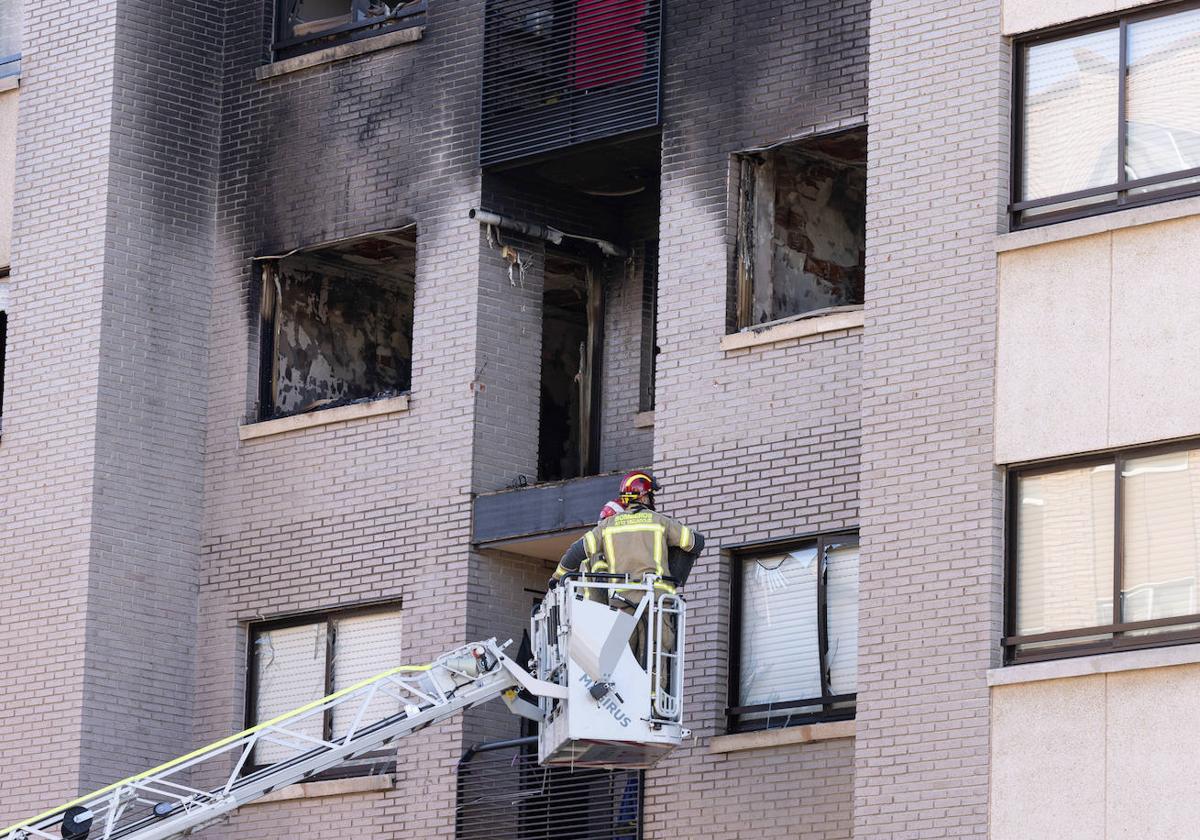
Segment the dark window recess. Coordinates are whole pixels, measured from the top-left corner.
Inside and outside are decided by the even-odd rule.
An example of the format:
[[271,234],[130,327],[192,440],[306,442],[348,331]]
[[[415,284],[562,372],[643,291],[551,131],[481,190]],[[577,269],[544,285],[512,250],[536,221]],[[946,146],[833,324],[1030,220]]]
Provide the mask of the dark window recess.
[[0,273],[0,432],[2,430],[4,395],[4,378],[6,358],[7,338],[8,283],[9,268],[1,268]]
[[731,706],[727,711],[730,731],[747,731],[853,718],[855,714],[858,650],[858,582],[859,550],[857,533],[839,533],[741,551],[733,555],[730,685]]
[[639,411],[653,411],[655,404],[656,361],[659,352],[657,338],[658,240],[646,242],[642,250],[641,273],[642,283]]
[[1024,662],[1200,640],[1200,607],[1197,588],[1200,570],[1200,444],[1192,443],[1127,450],[1050,465],[1009,471],[1005,650],[1007,662]]
[[542,481],[554,481],[595,474],[598,470],[599,442],[600,359],[602,352],[603,309],[602,288],[591,265],[574,257],[548,250],[546,257],[544,276],[541,362],[538,478]]
[[[403,664],[401,649],[401,611],[398,603],[316,614],[250,625],[246,722],[248,728]],[[308,718],[306,736],[329,741],[347,734],[361,706],[352,703]],[[394,750],[382,750],[321,774],[322,778],[389,772],[394,768]],[[260,741],[253,751],[250,770],[293,757],[296,751],[268,741]],[[371,700],[364,717],[367,723],[403,713],[399,699],[381,695]]]
[[661,0],[490,0],[486,3],[480,155],[483,166],[512,161],[578,144],[657,127],[660,117]]
[[736,156],[739,186],[735,262],[735,305],[732,319],[740,330],[789,317],[863,303],[865,266],[866,172],[866,129],[858,129],[777,146],[768,150]]
[[536,736],[473,747],[463,757],[458,769],[456,820],[456,840],[634,840],[641,837],[643,774],[632,770],[604,770],[538,766]]
[[1190,3],[1042,34],[1015,45],[1011,225],[1017,229],[1200,193],[1200,117],[1194,80],[1200,77],[1200,8]]
[[377,0],[278,0],[276,40],[274,46],[276,58],[280,59],[345,42],[421,24],[427,9],[427,0],[396,0],[392,2]]
[[410,389],[416,241],[412,229],[355,239],[262,262],[263,285],[262,376],[260,395],[260,419],[269,419],[361,401],[384,398],[405,393]]

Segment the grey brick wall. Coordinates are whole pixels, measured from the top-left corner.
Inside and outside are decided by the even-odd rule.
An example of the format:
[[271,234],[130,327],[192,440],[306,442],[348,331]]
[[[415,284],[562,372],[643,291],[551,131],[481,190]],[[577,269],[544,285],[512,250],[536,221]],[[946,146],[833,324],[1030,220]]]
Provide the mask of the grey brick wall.
[[1007,49],[999,34],[1000,10],[997,0],[923,2],[884,0],[872,4],[871,75],[866,320],[863,347],[863,535],[855,835],[864,838],[982,837],[987,833],[988,698],[983,670],[998,663],[1001,608],[1001,480],[991,462],[996,273],[992,239],[1001,228],[1006,162]]
[[665,485],[662,509],[695,524],[711,541],[688,586],[690,679],[685,688],[691,726],[699,738],[648,774],[647,837],[761,838],[765,837],[850,838],[854,743],[846,740],[725,755],[708,754],[707,739],[724,732],[728,682],[730,562],[719,547],[857,525],[860,331],[844,332],[726,354],[719,347],[726,330],[728,261],[733,242],[728,178],[730,154],[813,130],[863,122],[866,109],[867,5],[761,0],[737,7],[695,4],[672,10],[667,54],[658,330],[660,347],[654,441],[655,464]]

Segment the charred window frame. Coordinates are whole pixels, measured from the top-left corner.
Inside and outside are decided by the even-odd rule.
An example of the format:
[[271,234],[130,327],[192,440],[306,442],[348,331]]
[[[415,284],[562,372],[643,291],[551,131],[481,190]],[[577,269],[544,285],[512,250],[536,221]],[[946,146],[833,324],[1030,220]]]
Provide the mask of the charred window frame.
[[413,225],[294,250],[279,256],[256,258],[261,280],[259,303],[259,367],[256,419],[263,421],[354,403],[400,396],[411,391],[417,235]]
[[[732,561],[730,628],[731,639],[728,690],[729,705],[726,710],[728,732],[742,732],[854,719],[856,711],[856,691],[836,691],[831,674],[829,619],[829,555],[832,548],[855,549],[855,564],[852,602],[847,600],[855,629],[854,658],[857,663],[857,609],[858,605],[857,558],[859,539],[857,530],[844,530],[773,542],[734,547],[725,551]],[[751,611],[752,605],[746,604],[744,581],[749,564],[769,563],[768,573],[780,570],[788,554],[814,550],[814,562],[818,564],[814,578],[811,598],[815,603],[816,640],[815,661],[810,665],[819,671],[819,691],[798,691],[795,696],[763,703],[747,703],[743,700],[749,692],[742,669],[747,657],[744,620],[751,616],[763,621],[762,609]],[[851,682],[856,690],[856,676]]]
[[655,399],[656,364],[659,351],[657,343],[658,244],[657,240],[646,242],[643,249],[642,272],[640,375],[639,411],[646,412],[655,410]]
[[[394,617],[398,623],[402,617],[401,601],[396,600],[326,611],[309,612],[250,624],[247,631],[246,687],[244,722],[247,729],[260,723],[258,709],[260,696],[259,673],[259,657],[263,655],[262,639],[271,632],[307,627],[324,628],[324,661],[320,681],[320,697],[326,697],[347,686],[337,684],[335,669],[338,623],[346,619],[381,618]],[[395,772],[395,750],[379,750],[362,756],[360,760],[318,774],[313,780],[341,778]],[[334,710],[325,709],[321,722],[321,732],[316,736],[328,741],[335,736]],[[258,749],[251,753],[244,773],[248,774],[267,766],[272,762],[260,762]],[[371,676],[387,669],[388,663],[373,668]]]
[[279,60],[336,45],[423,24],[428,0],[314,0],[276,0],[274,46],[275,59]]
[[[1200,439],[1183,442],[1117,450],[1107,454],[1066,459],[1008,470],[1006,492],[1005,607],[1003,644],[1006,664],[1017,664],[1200,641],[1200,608],[1197,603],[1200,574],[1200,553],[1195,546],[1171,545],[1162,517],[1170,506],[1148,504],[1155,489],[1148,484],[1148,477],[1183,473],[1200,488]],[[1063,540],[1074,536],[1092,541],[1096,555],[1086,573],[1094,582],[1090,600],[1084,587],[1075,588],[1092,608],[1093,621],[1073,621],[1070,626],[1046,630],[1046,604],[1023,596],[1034,584],[1032,552],[1022,552],[1027,527],[1047,545],[1044,534],[1050,530],[1044,512],[1037,523],[1025,508],[1046,510],[1049,494],[1035,485],[1026,490],[1024,482],[1051,477],[1066,478],[1071,472],[1111,476],[1110,485],[1091,488],[1092,510],[1110,520],[1081,524],[1078,514],[1061,513]],[[1171,552],[1191,560],[1192,574],[1158,581],[1139,581]],[[1156,592],[1173,596],[1177,606],[1169,615],[1154,616],[1153,600]],[[1072,577],[1073,569],[1043,563],[1041,588],[1048,589],[1045,579]],[[1042,608],[1042,627],[1025,625],[1024,606]],[[1072,485],[1058,499],[1079,506],[1086,492]],[[1052,554],[1061,561],[1069,552],[1059,545]],[[1076,583],[1081,579],[1078,563],[1073,571]],[[1187,506],[1191,499],[1183,498],[1173,503]],[[1185,597],[1180,599],[1180,584],[1186,585]],[[1145,611],[1149,617],[1136,618],[1136,611]],[[1200,512],[1198,501],[1189,516]],[[1144,488],[1132,483],[1141,478]]]
[[730,331],[758,329],[780,322],[858,307],[864,302],[867,144],[867,130],[865,125],[735,154],[732,161],[731,184],[736,185],[732,215],[734,222],[728,324]]
[[[1169,47],[1180,48],[1167,56],[1191,62],[1190,77],[1200,70],[1200,2],[1190,0],[1140,12],[1109,16],[1081,24],[1056,28],[1014,41],[1011,171],[1009,216],[1011,230],[1025,229],[1200,194],[1200,120],[1188,125],[1157,125],[1139,120],[1142,103],[1135,101],[1131,120],[1130,85],[1132,73],[1141,67],[1152,73],[1167,51],[1139,55],[1131,51],[1131,38],[1145,28],[1151,41],[1155,24],[1191,27]],[[1030,114],[1039,103],[1037,94],[1031,91],[1031,65],[1040,64],[1031,54],[1039,51],[1051,57],[1056,46],[1072,47],[1078,78],[1071,79],[1071,71],[1045,64],[1052,71],[1036,80],[1047,87],[1042,93],[1049,99],[1059,85],[1064,125],[1055,127],[1046,119],[1045,135],[1065,144],[1058,159],[1046,153],[1044,174],[1075,171],[1066,161],[1085,161],[1076,140],[1088,136],[1086,121],[1068,106],[1068,100],[1087,102],[1083,84],[1102,69],[1113,74],[1115,89],[1107,100],[1114,121],[1084,183],[1080,167],[1075,183],[1064,182],[1041,189],[1026,184],[1033,158],[1028,147]],[[1151,84],[1142,95],[1148,97],[1146,120],[1162,119],[1168,112],[1176,122],[1187,122],[1187,108],[1170,106],[1170,100],[1156,103],[1149,94],[1168,86]],[[1111,33],[1111,57],[1089,49],[1090,40]],[[1175,78],[1180,103],[1188,97],[1187,78]],[[1154,164],[1154,158],[1160,154],[1177,159],[1173,169]],[[1111,166],[1111,179],[1103,175],[1106,166]]]

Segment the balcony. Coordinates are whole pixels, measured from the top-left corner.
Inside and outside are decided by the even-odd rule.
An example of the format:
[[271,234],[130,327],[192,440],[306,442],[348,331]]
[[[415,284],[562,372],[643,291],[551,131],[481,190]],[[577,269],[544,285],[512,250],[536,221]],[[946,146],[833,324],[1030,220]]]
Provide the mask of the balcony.
[[480,158],[485,167],[517,161],[586,143],[657,128],[661,113],[661,0],[489,0],[486,8]]

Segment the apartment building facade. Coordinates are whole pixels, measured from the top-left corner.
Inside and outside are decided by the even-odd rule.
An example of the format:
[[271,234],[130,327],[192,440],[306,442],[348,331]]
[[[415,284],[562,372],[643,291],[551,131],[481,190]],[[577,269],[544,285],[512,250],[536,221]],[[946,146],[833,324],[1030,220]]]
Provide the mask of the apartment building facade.
[[424,661],[471,638],[519,638],[559,554],[593,521],[624,471],[651,467],[664,486],[659,506],[705,533],[709,543],[688,584],[688,743],[647,773],[540,773],[516,740],[530,732],[496,703],[407,738],[399,750],[271,795],[207,831],[214,837],[854,837],[1187,837],[1195,821],[1189,719],[1200,674],[1192,472],[1200,426],[1181,368],[1197,356],[1192,281],[1200,171],[1200,12],[1195,3],[761,0],[740,6],[646,0],[418,0],[396,4],[301,0],[173,5],[107,0],[69,21],[45,5],[0,2],[0,304],[4,341],[0,442],[0,557],[3,766],[0,825],[208,742],[399,663]]

